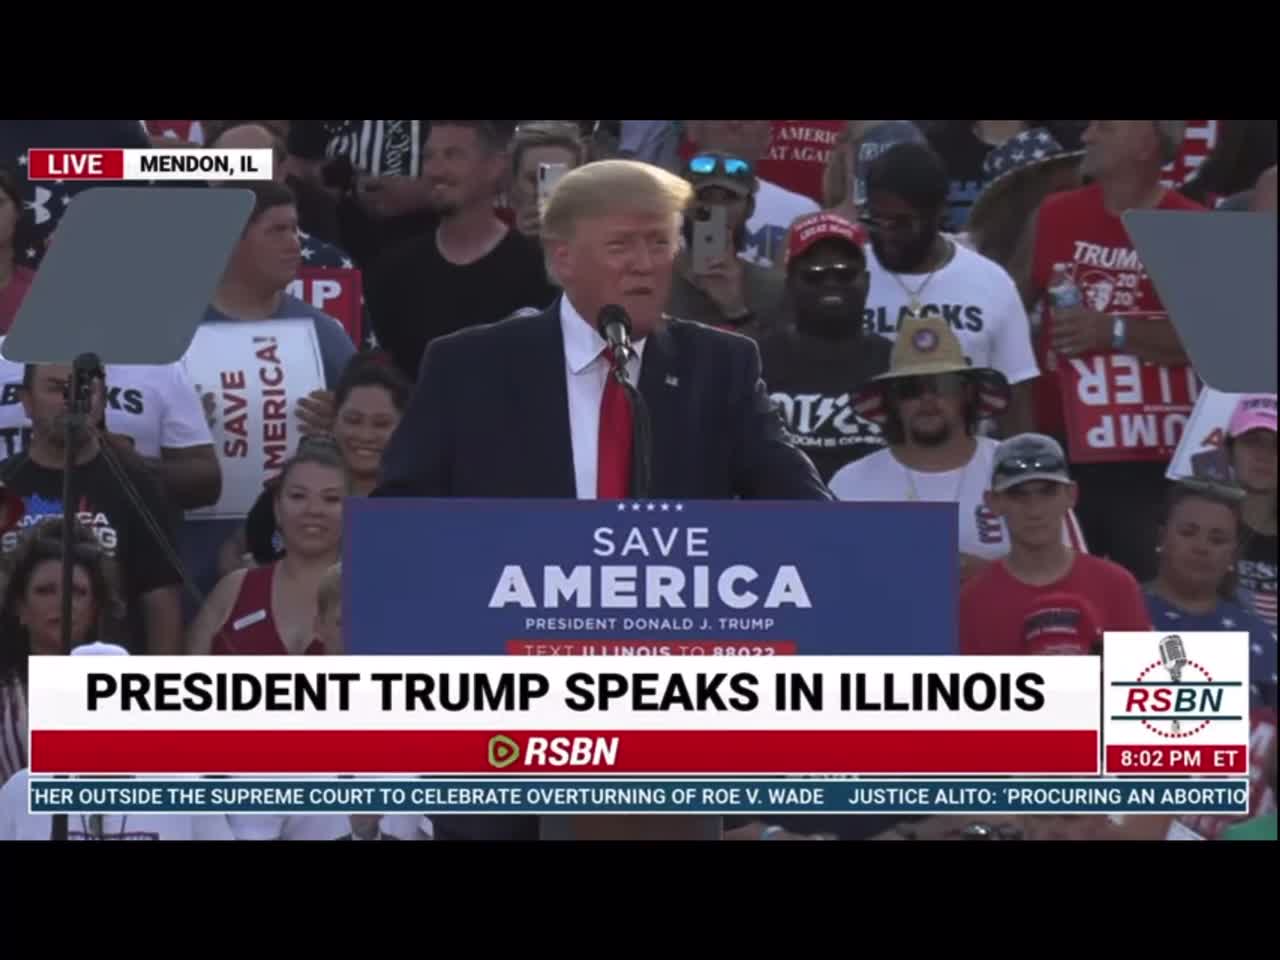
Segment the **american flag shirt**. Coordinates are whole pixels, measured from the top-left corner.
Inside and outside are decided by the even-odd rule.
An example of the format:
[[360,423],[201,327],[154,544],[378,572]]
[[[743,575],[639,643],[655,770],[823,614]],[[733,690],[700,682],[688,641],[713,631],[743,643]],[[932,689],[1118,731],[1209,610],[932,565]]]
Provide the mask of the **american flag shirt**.
[[1277,672],[1277,639],[1275,631],[1258,617],[1236,604],[1223,601],[1211,613],[1191,613],[1176,607],[1153,593],[1146,593],[1145,600],[1154,630],[1163,630],[1188,632],[1241,631],[1248,633],[1250,646],[1250,709],[1276,708]]
[[7,120],[0,123],[0,164],[14,172],[23,195],[23,205],[29,217],[15,238],[15,260],[18,265],[35,268],[44,256],[47,241],[76,195],[89,188],[109,186],[137,186],[126,182],[78,181],[59,180],[33,182],[26,179],[27,151],[31,148],[67,147],[144,148],[150,146],[143,124],[136,120]]
[[1277,626],[1277,591],[1278,539],[1274,536],[1267,536],[1251,533],[1237,567],[1238,593],[1242,605],[1258,615],[1275,631]]

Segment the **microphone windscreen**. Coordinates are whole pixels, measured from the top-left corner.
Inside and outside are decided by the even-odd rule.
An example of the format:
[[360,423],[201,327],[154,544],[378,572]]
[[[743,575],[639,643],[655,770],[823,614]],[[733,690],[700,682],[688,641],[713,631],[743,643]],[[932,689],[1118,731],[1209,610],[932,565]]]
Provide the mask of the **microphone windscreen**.
[[1182,639],[1176,635],[1168,635],[1161,640],[1159,646],[1163,664],[1167,666],[1179,661],[1185,662],[1186,658],[1185,648]]
[[603,338],[608,339],[606,332],[609,326],[619,324],[629,335],[632,328],[631,320],[625,309],[617,304],[610,304],[602,307],[597,315],[597,330]]

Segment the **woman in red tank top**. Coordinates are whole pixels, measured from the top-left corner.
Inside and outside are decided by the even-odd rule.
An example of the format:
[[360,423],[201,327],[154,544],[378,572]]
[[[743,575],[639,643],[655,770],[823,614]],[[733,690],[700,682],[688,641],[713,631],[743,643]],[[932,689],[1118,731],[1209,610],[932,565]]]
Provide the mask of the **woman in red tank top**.
[[188,653],[195,655],[213,654],[272,655],[329,653],[314,635],[318,589],[327,572],[340,558],[343,498],[350,492],[349,474],[332,439],[305,439],[296,455],[286,463],[275,484],[274,511],[285,553],[270,565],[234,571],[222,579],[208,598],[188,631]]

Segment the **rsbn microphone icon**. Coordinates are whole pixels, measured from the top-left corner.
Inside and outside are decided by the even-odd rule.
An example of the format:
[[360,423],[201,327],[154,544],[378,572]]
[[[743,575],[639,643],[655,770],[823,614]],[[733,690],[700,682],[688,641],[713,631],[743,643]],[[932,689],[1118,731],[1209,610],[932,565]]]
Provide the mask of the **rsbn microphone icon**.
[[[1170,675],[1171,681],[1175,684],[1179,682],[1182,669],[1188,662],[1183,641],[1179,635],[1169,635],[1160,640],[1159,647],[1162,663]],[[1180,723],[1175,718],[1172,722],[1171,731],[1176,734],[1180,731]]]

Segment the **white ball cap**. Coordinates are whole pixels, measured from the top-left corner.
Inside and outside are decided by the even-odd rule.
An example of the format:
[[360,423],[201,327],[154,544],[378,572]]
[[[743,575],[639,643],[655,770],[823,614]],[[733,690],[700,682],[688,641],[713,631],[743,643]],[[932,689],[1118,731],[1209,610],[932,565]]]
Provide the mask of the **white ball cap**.
[[70,656],[129,656],[129,651],[118,645],[99,642],[94,642],[75,647],[70,652]]

